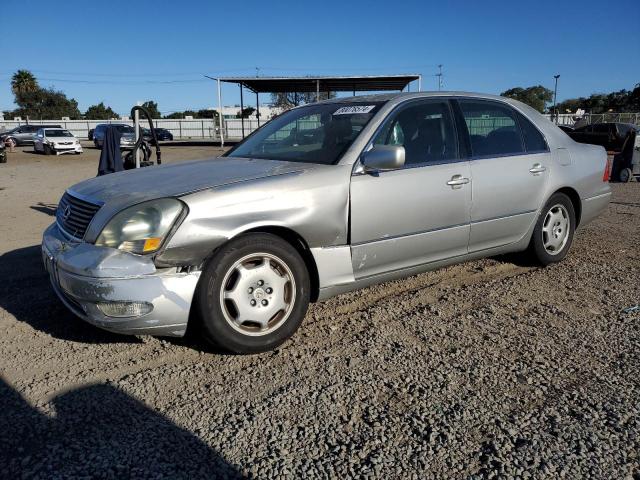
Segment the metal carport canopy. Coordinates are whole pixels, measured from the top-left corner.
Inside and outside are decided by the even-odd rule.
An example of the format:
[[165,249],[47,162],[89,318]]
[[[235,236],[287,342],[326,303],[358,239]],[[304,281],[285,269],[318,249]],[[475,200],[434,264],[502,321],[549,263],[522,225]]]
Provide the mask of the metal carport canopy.
[[218,78],[222,82],[240,84],[255,93],[309,92],[327,92],[396,91],[403,90],[411,81],[421,81],[421,75],[415,74],[405,75],[363,76],[338,76],[274,77],[234,77]]
[[[405,74],[401,75],[337,76],[274,77],[217,77],[204,76],[217,81],[218,99],[218,105],[220,117],[220,135],[221,145],[224,146],[224,137],[221,84],[224,82],[237,84],[240,88],[240,101],[241,111],[244,107],[243,88],[247,88],[256,94],[256,109],[258,113],[258,127],[259,125],[259,93],[293,93],[316,92],[316,100],[321,92],[352,92],[355,96],[355,92],[392,91],[401,91],[413,81],[418,81],[418,92],[422,89],[422,76],[418,74]],[[244,117],[242,117],[242,138],[245,138]]]

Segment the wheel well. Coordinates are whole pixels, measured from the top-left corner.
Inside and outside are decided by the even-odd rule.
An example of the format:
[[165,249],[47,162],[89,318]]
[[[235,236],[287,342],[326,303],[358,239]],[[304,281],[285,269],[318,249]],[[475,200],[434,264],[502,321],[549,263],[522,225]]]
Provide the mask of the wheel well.
[[272,226],[268,227],[259,227],[245,231],[243,233],[256,233],[256,232],[273,234],[283,239],[296,249],[303,259],[307,268],[309,274],[311,287],[310,296],[311,301],[314,302],[317,300],[319,293],[319,275],[315,261],[309,247],[304,239],[296,232],[285,227]]
[[575,189],[568,187],[563,187],[554,193],[562,193],[568,196],[571,201],[575,211],[576,221],[576,229],[578,225],[579,226],[581,218],[581,209],[582,209],[580,196]]

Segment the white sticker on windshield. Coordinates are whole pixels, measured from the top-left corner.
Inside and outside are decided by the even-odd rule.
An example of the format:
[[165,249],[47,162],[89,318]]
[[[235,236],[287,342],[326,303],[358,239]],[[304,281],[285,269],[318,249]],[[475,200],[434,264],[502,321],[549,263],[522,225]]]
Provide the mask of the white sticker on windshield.
[[339,108],[333,115],[354,114],[365,114],[371,112],[375,107],[375,105],[357,105],[355,106],[347,106]]

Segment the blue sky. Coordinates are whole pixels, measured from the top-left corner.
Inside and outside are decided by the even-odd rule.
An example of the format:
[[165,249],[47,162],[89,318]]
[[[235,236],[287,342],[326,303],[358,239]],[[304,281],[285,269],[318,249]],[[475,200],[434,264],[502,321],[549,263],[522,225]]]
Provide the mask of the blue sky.
[[[22,14],[2,17],[2,62],[0,66],[0,110],[14,108],[9,76],[20,67],[32,70],[42,86],[53,86],[79,101],[81,111],[101,100],[123,114],[137,101],[156,100],[162,112],[216,106],[215,84],[201,75],[256,75],[255,67],[260,67],[260,75],[333,75],[411,73],[424,74],[423,89],[436,89],[437,64],[443,64],[445,89],[498,93],[514,86],[544,85],[553,89],[553,74],[560,74],[558,99],[634,87],[640,80],[640,0],[619,0],[609,5],[601,0],[563,1],[427,1],[277,1],[111,1],[106,2],[3,0],[3,12],[17,11]],[[223,91],[225,105],[239,102],[238,87],[226,86]]]

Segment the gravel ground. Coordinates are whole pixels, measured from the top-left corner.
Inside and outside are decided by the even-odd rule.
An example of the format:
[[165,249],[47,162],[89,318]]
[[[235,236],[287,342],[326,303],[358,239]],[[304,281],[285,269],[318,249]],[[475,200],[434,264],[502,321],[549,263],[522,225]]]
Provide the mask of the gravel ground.
[[[55,298],[39,261],[39,234],[51,220],[52,208],[66,185],[92,174],[97,164],[74,159],[33,159],[20,152],[0,167],[0,198],[5,207],[0,216],[0,478],[206,478],[277,477],[468,478],[640,478],[640,379],[640,311],[623,311],[640,302],[640,184],[614,185],[614,200],[607,213],[578,233],[569,257],[562,264],[540,269],[510,257],[477,261],[365,289],[313,306],[297,335],[276,351],[244,358],[213,352],[197,338],[174,340],[149,337],[126,337],[102,332],[73,317]],[[192,147],[176,147],[168,156],[198,157]]]

